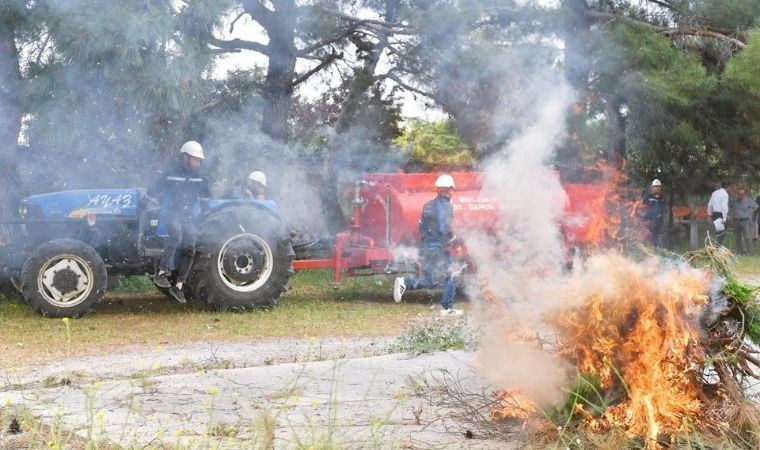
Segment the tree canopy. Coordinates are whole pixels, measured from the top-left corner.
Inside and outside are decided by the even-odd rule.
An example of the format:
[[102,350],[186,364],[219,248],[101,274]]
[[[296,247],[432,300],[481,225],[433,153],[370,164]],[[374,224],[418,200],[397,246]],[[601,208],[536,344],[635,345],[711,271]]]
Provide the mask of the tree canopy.
[[[227,159],[211,165],[232,178],[252,166],[306,156],[325,172],[325,197],[336,197],[338,172],[345,167],[364,170],[386,170],[393,167],[433,167],[456,162],[476,162],[508,144],[530,117],[537,95],[535,78],[546,78],[545,91],[562,76],[576,92],[576,102],[568,112],[566,140],[558,149],[555,164],[570,177],[581,168],[607,161],[626,168],[635,182],[661,175],[668,184],[686,192],[720,176],[756,179],[760,163],[760,30],[760,4],[755,0],[565,0],[551,6],[539,1],[451,0],[270,0],[126,0],[6,0],[0,6],[0,170],[0,207],[6,215],[15,191],[29,192],[68,187],[138,183],[186,139],[201,139]],[[402,106],[410,97],[447,115],[444,122],[403,121]],[[213,78],[219,55],[256,55],[260,63]]]

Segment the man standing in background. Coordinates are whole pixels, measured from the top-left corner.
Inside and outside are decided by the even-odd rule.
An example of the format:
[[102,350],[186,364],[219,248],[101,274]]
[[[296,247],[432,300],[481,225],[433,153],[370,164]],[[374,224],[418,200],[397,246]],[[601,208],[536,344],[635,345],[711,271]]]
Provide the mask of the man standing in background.
[[758,207],[757,203],[746,195],[746,191],[744,187],[739,187],[736,198],[732,199],[730,206],[732,213],[732,223],[737,240],[737,245],[739,254],[744,254],[745,250],[750,254],[754,254],[754,231],[752,228],[752,217]]
[[729,207],[729,195],[726,189],[730,186],[730,182],[726,181],[723,181],[720,188],[717,189],[712,193],[708,203],[707,210],[708,215],[710,216],[718,245],[723,245],[726,229],[726,222],[728,217]]

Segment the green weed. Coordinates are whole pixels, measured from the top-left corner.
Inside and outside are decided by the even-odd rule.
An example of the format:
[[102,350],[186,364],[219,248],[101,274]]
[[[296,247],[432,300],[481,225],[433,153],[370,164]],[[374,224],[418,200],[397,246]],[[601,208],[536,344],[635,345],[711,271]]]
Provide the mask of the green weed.
[[457,322],[453,324],[449,324],[440,322],[434,322],[420,327],[416,327],[407,331],[398,337],[393,349],[400,352],[405,352],[414,355],[451,349],[459,350],[464,348],[466,342],[463,331],[463,322]]
[[130,276],[128,277],[115,277],[109,287],[111,291],[115,293],[126,294],[149,293],[155,293],[157,290],[151,279],[146,276]]

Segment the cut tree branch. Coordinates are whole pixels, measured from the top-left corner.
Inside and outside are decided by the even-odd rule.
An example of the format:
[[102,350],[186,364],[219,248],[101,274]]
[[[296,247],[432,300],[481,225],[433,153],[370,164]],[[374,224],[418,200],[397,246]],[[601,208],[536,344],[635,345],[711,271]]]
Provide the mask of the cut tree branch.
[[297,51],[297,56],[303,57],[322,47],[330,45],[338,42],[348,37],[356,31],[357,27],[355,26],[351,26],[342,32],[325,40],[306,47]]
[[670,10],[678,12],[678,9],[673,5],[665,1],[661,0],[648,0],[649,2]]
[[669,37],[676,36],[694,36],[709,37],[728,42],[740,49],[744,49],[747,44],[736,38],[705,27],[662,27],[649,23],[610,13],[588,10],[586,10],[586,16],[594,20],[615,21],[620,21],[627,24],[646,28]]
[[229,32],[231,33],[234,31],[234,27],[238,20],[242,18],[244,15],[249,14],[245,11],[238,14],[238,15],[231,23],[229,28]]
[[333,10],[321,9],[325,12],[334,15],[334,16],[346,21],[358,23],[362,25],[371,25],[384,28],[389,30],[410,29],[410,27],[402,22],[390,22],[374,19],[362,19],[337,11]]
[[661,32],[668,37],[675,36],[695,36],[708,37],[729,42],[738,48],[743,49],[746,47],[746,43],[727,35],[706,28],[684,29],[675,28],[675,29],[668,30]]
[[238,39],[227,40],[223,40],[213,37],[209,43],[214,46],[222,50],[229,52],[238,52],[241,50],[250,50],[255,51],[264,55],[269,56],[269,46],[256,42]]
[[296,77],[292,84],[292,87],[295,87],[306,80],[313,75],[329,65],[337,59],[342,58],[343,54],[341,53],[333,52],[321,61],[318,65],[299,76]]
[[397,75],[391,72],[384,73],[386,74],[377,75],[375,78],[379,80],[383,79],[387,79],[391,80],[403,88],[411,92],[413,92],[431,99],[438,102],[438,98],[432,93],[424,91],[418,88],[412,86],[405,82]]

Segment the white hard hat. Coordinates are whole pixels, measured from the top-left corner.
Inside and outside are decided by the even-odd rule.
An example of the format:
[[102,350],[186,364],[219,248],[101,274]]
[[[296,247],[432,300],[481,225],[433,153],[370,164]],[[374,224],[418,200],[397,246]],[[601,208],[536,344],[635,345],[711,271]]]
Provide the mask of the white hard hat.
[[652,182],[651,186],[662,186],[662,184],[660,180],[658,179],[654,179]]
[[435,183],[435,187],[442,188],[454,188],[455,184],[453,179],[450,175],[446,174],[443,174],[438,177]]
[[254,181],[259,183],[265,187],[267,186],[267,181],[266,176],[263,172],[259,171],[253,171],[247,176],[248,180]]
[[201,159],[205,159],[202,146],[198,142],[194,141],[188,141],[181,146],[180,152],[188,155],[194,157]]

